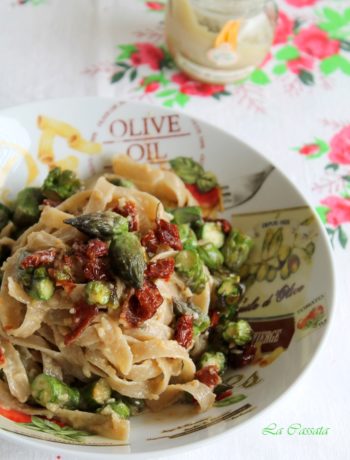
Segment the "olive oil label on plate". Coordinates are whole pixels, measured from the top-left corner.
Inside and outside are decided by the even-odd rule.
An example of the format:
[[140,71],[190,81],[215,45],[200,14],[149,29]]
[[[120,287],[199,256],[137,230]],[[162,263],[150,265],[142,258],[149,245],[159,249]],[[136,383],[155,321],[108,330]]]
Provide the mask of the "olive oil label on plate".
[[[312,299],[308,298],[310,284],[314,284],[312,267],[317,256],[317,242],[319,235],[319,230],[317,221],[308,208],[291,209],[274,211],[257,214],[251,214],[235,216],[234,225],[244,231],[248,232],[255,242],[248,260],[241,268],[241,279],[248,287],[240,309],[242,316],[249,318],[273,317],[282,315],[293,316],[304,305]],[[312,280],[307,287],[305,284],[305,280]]]

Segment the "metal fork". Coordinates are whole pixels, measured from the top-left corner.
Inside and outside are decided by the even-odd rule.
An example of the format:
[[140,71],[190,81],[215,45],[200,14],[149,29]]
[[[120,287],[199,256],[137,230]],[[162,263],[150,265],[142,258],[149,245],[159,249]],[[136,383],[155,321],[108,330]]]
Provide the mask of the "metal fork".
[[225,185],[221,187],[223,199],[224,209],[231,209],[248,201],[255,196],[260,189],[267,178],[270,174],[275,168],[271,164],[264,169],[260,172],[243,176],[236,178],[232,181],[232,185]]

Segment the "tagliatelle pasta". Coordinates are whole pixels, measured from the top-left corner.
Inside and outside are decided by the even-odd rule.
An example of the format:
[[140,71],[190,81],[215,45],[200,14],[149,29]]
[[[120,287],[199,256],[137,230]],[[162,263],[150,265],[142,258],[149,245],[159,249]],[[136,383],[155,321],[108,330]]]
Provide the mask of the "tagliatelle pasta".
[[[39,202],[18,199],[11,222],[11,211],[4,209],[8,218],[0,230],[1,241],[10,251],[3,261],[0,300],[0,390],[7,405],[21,408],[25,412],[53,417],[76,428],[123,441],[129,437],[129,415],[142,407],[157,411],[176,401],[190,402],[195,410],[208,410],[215,401],[214,389],[220,382],[226,359],[222,351],[216,351],[212,357],[197,361],[208,346],[209,332],[215,337],[214,310],[221,307],[223,330],[234,329],[242,344],[252,340],[248,323],[238,326],[228,320],[236,320],[234,307],[240,287],[238,276],[231,273],[229,264],[224,265],[222,246],[228,244],[230,224],[204,220],[199,206],[186,187],[180,175],[169,169],[157,169],[135,163],[124,155],[113,159],[114,177],[101,175],[84,190],[73,173],[56,169],[51,171],[36,197],[42,195]],[[82,140],[76,129],[45,117],[39,117],[38,124],[43,131],[41,160],[51,163],[50,148],[54,134],[66,137],[73,148],[95,149],[94,144]],[[190,164],[184,160],[185,176],[192,180]],[[231,338],[221,339],[221,350],[228,349]],[[223,283],[229,283],[229,293],[218,294]],[[202,171],[199,165],[194,167],[195,174]],[[31,217],[36,213],[40,216],[35,220]],[[233,338],[229,347],[235,348]]]

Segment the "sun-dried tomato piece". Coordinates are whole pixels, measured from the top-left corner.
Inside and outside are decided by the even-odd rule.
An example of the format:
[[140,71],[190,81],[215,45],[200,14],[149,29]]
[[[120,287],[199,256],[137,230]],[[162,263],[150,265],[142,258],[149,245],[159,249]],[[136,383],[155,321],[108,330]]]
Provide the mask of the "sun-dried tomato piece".
[[73,321],[73,329],[65,336],[64,341],[65,345],[69,345],[75,341],[84,331],[88,327],[99,312],[97,306],[89,305],[82,300],[74,306],[75,311]]
[[80,265],[82,273],[87,280],[104,280],[109,278],[108,260],[103,259],[108,253],[108,243],[98,239],[93,239],[85,243],[81,241],[75,241],[72,246],[73,255]]
[[159,242],[153,230],[149,230],[142,238],[141,240],[141,244],[146,248],[149,253],[151,253],[155,254],[159,245]]
[[113,209],[113,211],[123,216],[123,217],[127,217],[129,222],[129,231],[137,231],[139,227],[139,222],[136,204],[130,201],[128,201],[122,206],[121,207],[117,206]]
[[109,272],[107,262],[100,258],[95,259],[89,259],[85,262],[83,270],[84,275],[86,279],[90,281],[97,280],[104,280],[109,279]]
[[4,365],[5,363],[5,356],[3,348],[0,347],[0,366]]
[[47,266],[51,265],[54,261],[57,255],[57,251],[54,247],[46,250],[41,250],[29,255],[22,260],[21,265],[22,269],[32,268],[36,268],[40,266]]
[[154,262],[150,262],[147,267],[145,274],[148,278],[152,279],[156,279],[160,278],[162,279],[169,280],[174,271],[175,263],[174,258],[164,258],[166,259],[161,259]]
[[191,344],[193,339],[193,317],[190,315],[181,315],[177,321],[174,335],[174,339],[182,346],[187,349]]
[[215,310],[210,313],[210,326],[215,328],[218,324],[220,319],[220,313],[217,311]]
[[179,231],[177,225],[168,222],[162,219],[160,219],[157,224],[155,232],[156,237],[160,244],[164,244],[170,247],[175,250],[182,250],[182,244],[180,238]]
[[93,239],[88,241],[87,245],[86,254],[88,258],[92,259],[97,257],[98,258],[105,256],[108,254],[108,244],[105,242],[99,239]]
[[131,296],[129,300],[126,312],[125,317],[128,323],[133,326],[137,326],[141,324],[145,321],[153,317],[157,310],[163,302],[163,298],[160,293],[156,285],[149,281],[145,281],[144,285],[140,289],[136,289],[134,295]]
[[185,184],[186,188],[189,190],[192,195],[198,202],[200,206],[208,208],[212,208],[216,206],[220,203],[221,197],[221,191],[219,187],[215,187],[209,191],[204,193],[199,190],[196,184]]
[[215,388],[221,381],[221,379],[218,373],[217,368],[215,365],[208,365],[199,370],[195,373],[195,378],[210,388]]

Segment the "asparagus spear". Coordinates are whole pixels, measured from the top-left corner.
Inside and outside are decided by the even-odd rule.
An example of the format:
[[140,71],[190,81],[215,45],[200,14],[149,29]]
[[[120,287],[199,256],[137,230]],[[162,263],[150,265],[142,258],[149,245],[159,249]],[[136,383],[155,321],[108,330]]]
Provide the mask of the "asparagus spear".
[[138,238],[135,233],[129,233],[122,233],[113,239],[110,245],[109,254],[113,271],[128,284],[136,288],[141,288],[144,280],[144,273],[146,266],[144,255],[144,251]]
[[129,226],[128,220],[124,217],[111,211],[107,211],[103,212],[99,212],[87,214],[65,220],[64,222],[74,227],[89,236],[106,240],[113,238],[113,237],[122,233],[128,232]]
[[39,205],[42,200],[42,196],[41,192],[39,188],[24,188],[17,196],[13,219],[14,223],[20,227],[28,227],[32,225],[37,222],[40,216],[40,212]]

